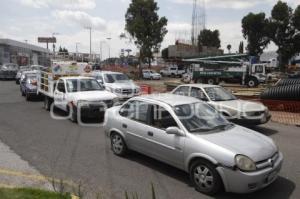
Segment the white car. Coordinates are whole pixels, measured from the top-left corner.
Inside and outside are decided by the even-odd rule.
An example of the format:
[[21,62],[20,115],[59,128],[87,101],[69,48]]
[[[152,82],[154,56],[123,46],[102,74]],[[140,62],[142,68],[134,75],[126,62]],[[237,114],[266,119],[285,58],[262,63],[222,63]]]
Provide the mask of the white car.
[[172,91],[173,94],[180,95],[189,96],[197,98],[203,101],[205,101],[216,109],[221,113],[227,118],[232,121],[238,123],[250,125],[258,125],[266,123],[270,120],[271,116],[267,107],[260,103],[237,99],[232,93],[220,86],[203,84],[188,84],[179,86]]
[[117,72],[103,71],[93,71],[91,75],[93,77],[102,85],[104,86],[106,90],[111,92],[117,95],[121,101],[125,101],[131,98],[140,94],[140,87],[137,85],[131,80],[130,80],[128,76],[122,73]]
[[144,70],[142,71],[143,75],[143,78],[146,79],[156,80],[160,80],[162,77],[160,74],[152,70]]

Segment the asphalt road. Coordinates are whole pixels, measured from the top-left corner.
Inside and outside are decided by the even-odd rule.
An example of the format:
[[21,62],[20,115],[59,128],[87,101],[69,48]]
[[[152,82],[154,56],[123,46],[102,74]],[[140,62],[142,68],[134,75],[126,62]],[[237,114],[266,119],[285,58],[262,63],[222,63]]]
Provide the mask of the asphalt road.
[[[129,154],[126,158],[115,157],[110,150],[109,140],[105,137],[102,128],[88,127],[82,127],[67,120],[56,120],[52,119],[49,113],[42,108],[42,102],[38,101],[30,102],[26,102],[19,92],[19,88],[13,81],[0,81],[0,139],[14,151],[38,170],[42,174],[70,180],[83,185],[87,191],[100,193],[108,198],[124,198],[124,191],[133,192],[137,192],[141,198],[150,198],[151,188],[150,183],[154,184],[158,198],[175,199],[213,198],[196,192],[189,182],[188,175],[181,171],[172,167],[147,157],[136,153]],[[265,189],[253,194],[241,195],[226,193],[221,193],[213,197],[221,199],[234,198],[270,198],[275,199],[300,198],[300,189],[298,188],[300,184],[300,127],[282,125],[270,122],[266,125],[258,127],[254,129],[274,139],[284,154],[285,160],[282,171],[279,178],[270,186]]]

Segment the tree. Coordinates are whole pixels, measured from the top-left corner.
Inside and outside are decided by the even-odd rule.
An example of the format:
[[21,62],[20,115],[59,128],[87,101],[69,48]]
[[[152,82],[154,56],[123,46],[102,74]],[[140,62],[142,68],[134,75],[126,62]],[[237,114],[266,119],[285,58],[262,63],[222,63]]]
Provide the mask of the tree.
[[[149,67],[151,67],[151,61],[153,58],[153,52],[155,49],[159,49],[161,43],[162,43],[164,36],[168,33],[166,28],[168,20],[164,17],[159,18],[158,13],[159,8],[154,0],[132,0],[127,11],[125,16],[126,24],[126,30],[134,40],[136,44],[140,51],[140,67],[143,59],[148,59]],[[140,68],[140,74],[141,72],[141,66]]]
[[268,35],[271,39],[277,46],[278,48],[277,52],[279,56],[279,64],[281,71],[285,71],[290,59],[297,53],[300,52],[300,37],[299,33],[300,29],[299,24],[300,8],[298,7],[293,13],[293,8],[289,7],[287,3],[279,1],[274,6],[272,10],[268,25]]
[[268,35],[271,39],[278,47],[277,53],[279,54],[279,63],[282,71],[285,71],[290,59],[297,53],[300,52],[300,21],[299,23],[300,17],[300,6],[298,6],[294,13],[292,8],[288,6],[288,4],[279,0],[276,5],[273,7],[269,21],[268,26]]
[[231,51],[232,45],[230,44],[228,44],[227,47],[228,52],[230,55]]
[[267,36],[267,27],[268,21],[266,18],[265,13],[260,13],[256,14],[252,13],[247,14],[242,20],[242,30],[244,38],[247,39],[248,43],[247,47],[248,53],[252,56],[258,56],[262,54],[264,49],[265,49],[270,42],[270,40]]
[[168,48],[166,48],[162,50],[162,58],[166,60],[167,59],[169,58]]
[[217,30],[212,31],[208,29],[205,29],[201,31],[199,36],[198,37],[198,46],[200,50],[203,46],[212,47],[220,48],[221,46],[221,42],[219,37],[220,37],[219,31]]
[[244,44],[242,40],[239,45],[239,53],[242,54],[244,53]]

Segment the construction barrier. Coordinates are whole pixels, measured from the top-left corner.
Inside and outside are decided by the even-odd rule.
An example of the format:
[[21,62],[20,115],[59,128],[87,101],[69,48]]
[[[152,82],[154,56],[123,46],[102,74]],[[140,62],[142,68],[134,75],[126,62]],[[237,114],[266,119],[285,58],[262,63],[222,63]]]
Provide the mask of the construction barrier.
[[260,101],[272,111],[283,111],[287,112],[300,113],[300,101],[296,101],[280,100],[269,100],[261,99]]
[[152,89],[151,86],[143,84],[143,85],[140,86],[141,90],[141,94],[144,95],[151,94],[152,93]]

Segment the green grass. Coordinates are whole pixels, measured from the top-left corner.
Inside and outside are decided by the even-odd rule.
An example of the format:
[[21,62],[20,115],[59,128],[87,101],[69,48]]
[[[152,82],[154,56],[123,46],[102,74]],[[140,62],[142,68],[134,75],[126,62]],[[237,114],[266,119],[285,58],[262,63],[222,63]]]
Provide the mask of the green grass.
[[13,189],[7,188],[0,188],[0,199],[70,199],[72,198],[68,195],[61,195],[57,193],[46,191],[36,189],[24,188],[17,188]]

